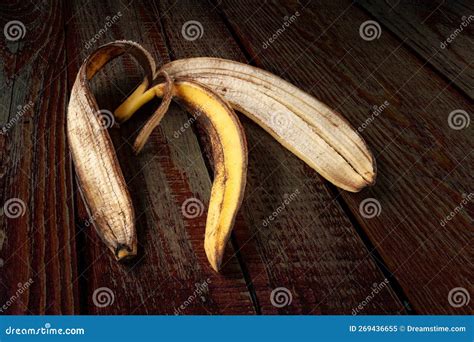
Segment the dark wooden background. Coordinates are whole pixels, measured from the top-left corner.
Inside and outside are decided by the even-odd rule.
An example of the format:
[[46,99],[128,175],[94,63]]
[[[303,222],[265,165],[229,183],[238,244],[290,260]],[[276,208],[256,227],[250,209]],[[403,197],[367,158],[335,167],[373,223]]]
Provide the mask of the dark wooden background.
[[[472,119],[474,23],[465,28],[445,50],[439,46],[474,10],[472,1],[311,1],[111,1],[0,1],[0,27],[15,19],[24,23],[26,36],[16,41],[0,38],[0,125],[4,127],[14,118],[19,107],[31,104],[20,120],[0,136],[0,205],[15,197],[25,203],[24,214],[15,219],[0,215],[0,306],[17,293],[18,286],[32,279],[28,289],[17,296],[3,313],[12,314],[171,314],[194,293],[196,285],[209,280],[209,287],[182,310],[182,314],[349,314],[373,292],[373,287],[387,279],[389,284],[367,301],[360,314],[472,314],[474,299],[457,308],[449,303],[449,291],[461,287],[473,297],[473,202],[456,208],[473,192],[473,124],[457,131],[448,125],[448,114],[455,110],[465,110]],[[197,197],[207,206],[211,183],[205,140],[200,137],[199,128],[188,129],[177,139],[172,136],[188,119],[188,115],[174,104],[139,158],[134,157],[130,146],[135,133],[159,102],[148,104],[130,122],[110,131],[138,213],[139,257],[127,264],[118,264],[91,228],[76,186],[65,133],[66,106],[75,75],[84,58],[100,44],[119,39],[135,40],[150,50],[159,63],[192,56],[215,56],[250,63],[283,77],[341,112],[357,128],[370,117],[374,107],[388,101],[389,106],[361,132],[378,159],[378,184],[357,194],[337,190],[257,126],[241,115],[248,138],[249,154],[248,185],[221,274],[211,271],[202,248],[206,214],[190,220],[181,214],[181,204],[188,198]],[[113,110],[142,79],[141,70],[129,58],[122,58],[110,64],[92,83],[101,108]],[[380,37],[371,41],[362,40],[358,28],[367,20],[376,20],[382,28]],[[181,29],[189,19],[201,22],[203,35],[195,41],[184,40]],[[271,304],[271,292],[281,286],[292,294],[292,302],[280,309]],[[378,217],[363,217],[358,206],[366,198],[376,199],[382,207]],[[94,304],[94,291],[103,287],[111,289],[114,301],[104,308]],[[269,226],[262,223],[296,189],[300,193]],[[267,49],[261,47],[297,10],[300,15]],[[104,31],[99,31],[120,11],[119,20]],[[456,216],[444,226],[439,223],[456,209]],[[98,34],[99,38],[88,50],[86,43]]]

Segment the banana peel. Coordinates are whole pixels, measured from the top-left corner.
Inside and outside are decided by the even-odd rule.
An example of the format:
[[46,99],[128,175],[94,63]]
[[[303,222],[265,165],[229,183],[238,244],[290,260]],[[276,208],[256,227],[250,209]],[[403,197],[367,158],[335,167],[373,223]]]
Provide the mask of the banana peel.
[[174,82],[173,95],[191,112],[197,112],[195,116],[209,137],[212,150],[212,158],[214,162],[214,178],[212,186],[207,218],[204,244],[205,252],[212,267],[216,272],[220,269],[226,245],[229,239],[236,216],[242,202],[245,189],[247,166],[247,145],[243,128],[232,108],[219,96],[204,86],[192,81],[179,79]]
[[117,260],[123,260],[135,256],[137,252],[137,244],[134,209],[110,136],[100,120],[99,107],[90,87],[89,82],[104,65],[113,59],[126,53],[131,54],[142,66],[147,76],[144,87],[152,83],[156,67],[153,59],[149,53],[139,45],[133,42],[125,41],[117,41],[103,46],[91,54],[84,62],[80,68],[73,86],[68,106],[67,123],[67,136],[81,194],[94,227],[106,245],[110,249]]
[[[332,110],[326,105],[288,82],[264,70],[248,65],[224,59],[203,57],[178,60],[164,65],[161,69],[174,78],[185,78],[205,85],[227,100],[232,107],[247,116],[269,133],[279,142],[334,185],[351,192],[357,192],[369,185],[374,184],[376,175],[375,159],[362,138],[339,113]],[[123,121],[130,117],[141,106],[155,96],[160,96],[162,87],[160,83],[146,91],[136,92],[117,108],[114,114],[118,120]]]
[[[163,97],[161,105],[139,133],[134,145],[135,151],[139,152],[152,132],[166,112],[172,98],[186,107],[191,112],[200,112],[196,116],[210,138],[214,163],[214,176],[208,213],[204,246],[209,261],[213,269],[218,271],[221,266],[223,254],[244,194],[247,166],[247,147],[243,129],[233,109],[238,110],[258,124],[286,148],[329,181],[346,191],[357,192],[375,182],[376,172],[375,159],[363,139],[340,114],[290,83],[262,69],[233,61],[216,58],[201,57],[178,60],[164,65],[158,70],[152,71],[136,89],[114,112],[116,121],[125,122],[143,105],[156,97]],[[159,75],[164,76],[165,82],[158,82]]]

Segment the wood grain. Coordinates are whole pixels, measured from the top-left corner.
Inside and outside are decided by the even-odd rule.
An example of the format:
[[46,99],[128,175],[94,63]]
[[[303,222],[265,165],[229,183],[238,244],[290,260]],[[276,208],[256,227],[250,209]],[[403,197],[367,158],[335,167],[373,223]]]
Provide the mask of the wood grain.
[[[359,34],[359,25],[371,18],[349,2],[340,0],[321,5],[312,2],[304,4],[266,5],[257,11],[248,0],[237,5],[229,1],[223,2],[222,7],[232,27],[254,62],[296,84],[339,111],[356,127],[361,127],[362,134],[377,157],[379,175],[377,185],[359,194],[341,193],[357,223],[361,225],[387,265],[390,272],[400,283],[415,312],[423,314],[470,313],[473,308],[473,303],[457,308],[449,304],[448,295],[453,288],[464,287],[472,294],[472,265],[469,261],[472,250],[472,217],[465,208],[443,227],[440,222],[462,205],[463,197],[471,193],[473,162],[472,127],[456,130],[449,127],[448,114],[457,108],[472,113],[472,106],[466,98],[430,69],[388,33],[373,41],[364,41]],[[362,216],[359,207],[363,200],[371,197],[380,203],[381,209],[378,216],[367,218]],[[283,24],[285,16],[292,16],[297,10],[300,14],[296,21],[282,33],[265,49],[263,45]],[[373,105],[380,106],[386,101],[390,104],[380,115],[373,114]],[[334,292],[345,293],[339,286],[333,286]],[[352,275],[359,270],[347,270],[347,275]],[[467,64],[462,67],[465,72],[471,66]]]
[[[3,236],[0,254],[2,259],[0,301],[6,307],[5,314],[68,314],[77,313],[78,291],[72,280],[76,278],[75,234],[71,196],[71,165],[66,146],[65,127],[66,83],[63,20],[61,3],[55,2],[36,4],[15,1],[2,5],[2,24],[18,19],[24,26],[24,37],[15,44],[2,39],[1,48],[3,61],[2,73],[7,79],[5,96],[11,95],[11,101],[2,96],[2,104],[7,107],[7,115],[1,114],[7,133],[1,136],[1,201],[3,208],[0,218],[0,231]],[[18,215],[12,215],[6,204],[13,199],[18,205]]]
[[472,52],[474,42],[473,37],[474,7],[471,1],[402,1],[392,0],[383,2],[371,0],[361,0],[357,2],[405,43],[461,90],[472,99],[474,95],[473,87],[474,79],[474,69],[470,67],[463,71],[467,65],[471,64],[474,60]]
[[[368,254],[367,250],[348,219],[322,181],[320,177],[282,147],[259,127],[240,116],[243,122],[248,139],[249,159],[249,170],[247,188],[239,218],[234,229],[234,244],[239,250],[242,263],[248,274],[248,284],[253,293],[260,312],[264,314],[337,314],[349,314],[371,291],[373,284],[382,282],[384,277]],[[198,3],[190,1],[166,1],[157,6],[146,6],[156,19],[161,13],[167,13],[163,16],[164,32],[168,38],[172,55],[175,59],[198,56],[214,56],[245,62],[245,57],[220,16],[218,10],[209,3]],[[391,288],[387,287],[364,309],[364,313],[397,313],[404,310]],[[292,304],[279,308],[272,301],[272,290],[283,286],[292,294]],[[182,33],[183,26],[196,19],[203,27],[202,38],[189,41]],[[275,221],[265,224],[265,219],[277,210],[281,212]],[[239,18],[241,26],[253,15],[247,13]],[[255,5],[243,3],[250,10],[255,10]],[[254,17],[255,24],[261,17]],[[284,204],[284,211],[279,209]]]
[[[425,4],[418,1],[389,3],[362,0],[359,5],[343,0],[329,2],[181,1],[120,1],[20,2],[15,0],[0,3],[0,28],[17,19],[25,25],[25,37],[17,41],[0,40],[0,128],[7,132],[0,135],[0,292],[0,314],[354,314],[392,314],[412,312],[423,314],[472,314],[473,302],[457,308],[449,303],[449,292],[461,286],[473,294],[472,282],[472,175],[474,170],[472,126],[452,130],[448,118],[454,110],[472,114],[472,53],[472,25],[464,31],[445,49],[436,49],[456,26],[458,18],[473,11],[466,2]],[[129,121],[110,131],[136,209],[139,246],[138,259],[118,264],[94,231],[77,190],[65,133],[66,100],[81,62],[97,46],[116,39],[130,39],[143,44],[160,63],[192,56],[216,56],[254,64],[283,77],[341,112],[360,131],[377,157],[379,174],[377,185],[358,194],[339,192],[252,122],[240,115],[248,137],[249,169],[246,194],[220,275],[210,269],[202,246],[211,184],[212,164],[208,143],[198,124],[188,128],[189,116],[175,104],[151,137],[140,156],[133,156],[131,145],[136,133],[160,102],[148,104]],[[111,63],[91,82],[101,109],[113,110],[142,79],[142,71],[132,59],[125,57]],[[367,10],[383,25],[380,39],[365,41],[359,36],[359,25],[372,18]],[[13,219],[3,206],[11,198],[24,202],[24,214]],[[379,215],[369,218],[358,209],[365,198],[380,203]],[[184,37],[183,26],[193,20],[202,25],[202,35],[194,40]],[[279,308],[271,293],[283,286],[291,295],[291,304]],[[195,217],[183,214],[182,207],[189,198],[202,203],[203,210]],[[382,287],[370,300],[375,286]],[[373,112],[386,101],[385,109]],[[298,11],[296,19],[284,25]]]
[[[128,264],[118,264],[99,239],[91,227],[84,227],[87,218],[82,210],[77,220],[84,228],[86,245],[83,272],[85,278],[83,295],[87,296],[84,313],[97,314],[250,314],[254,311],[237,258],[232,257],[222,275],[214,273],[208,264],[203,248],[203,241],[205,222],[205,208],[209,200],[210,180],[196,139],[191,129],[185,130],[176,139],[173,134],[180,131],[187,119],[186,114],[174,105],[158,129],[152,135],[150,141],[138,157],[132,154],[131,143],[138,130],[158,104],[154,102],[139,112],[133,120],[112,131],[112,135],[121,165],[131,193],[136,212],[139,253],[138,258]],[[90,52],[82,47],[102,28],[107,17],[113,18],[116,13],[121,12],[120,20],[101,36],[94,46],[116,39],[129,39],[141,43],[150,50],[157,60],[169,58],[160,32],[147,33],[146,28],[155,24],[155,18],[138,17],[135,8],[109,1],[93,7],[85,6],[85,1],[75,1],[67,11],[80,13],[67,24],[68,40],[68,53],[74,60],[68,71],[71,79],[77,71],[81,61]],[[141,80],[142,71],[129,59],[123,59],[105,68],[104,76],[92,81],[100,108],[113,110]],[[203,203],[201,215],[194,218],[186,218],[182,212],[182,204],[192,197]],[[113,303],[102,308],[98,296],[105,287],[112,291]]]

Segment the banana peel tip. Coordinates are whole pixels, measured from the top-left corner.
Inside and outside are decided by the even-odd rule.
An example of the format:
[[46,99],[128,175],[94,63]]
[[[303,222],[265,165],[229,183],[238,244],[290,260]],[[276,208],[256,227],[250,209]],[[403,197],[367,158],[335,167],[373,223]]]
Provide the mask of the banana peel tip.
[[136,254],[136,250],[127,246],[123,245],[122,245],[116,248],[115,255],[118,261],[123,261],[128,260],[134,258]]

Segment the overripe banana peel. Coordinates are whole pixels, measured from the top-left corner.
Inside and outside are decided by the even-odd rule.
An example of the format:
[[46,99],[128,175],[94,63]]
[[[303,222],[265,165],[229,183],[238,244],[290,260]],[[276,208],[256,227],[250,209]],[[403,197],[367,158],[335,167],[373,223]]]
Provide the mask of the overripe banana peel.
[[155,63],[151,55],[138,44],[126,41],[118,41],[103,46],[90,55],[81,66],[73,86],[68,107],[67,124],[67,136],[76,172],[80,190],[92,223],[99,235],[118,260],[126,259],[134,256],[137,251],[137,245],[133,205],[110,137],[101,120],[101,112],[88,83],[100,69],[109,61],[125,53],[130,53],[143,67],[147,76],[143,85],[145,89],[154,77]]
[[193,81],[176,79],[174,83],[173,95],[191,111],[195,112],[195,116],[208,135],[212,149],[212,157],[214,164],[214,178],[212,186],[207,218],[204,245],[206,254],[213,269],[218,271],[221,265],[226,245],[229,239],[236,215],[243,199],[246,181],[247,161],[247,146],[244,132],[239,120],[230,106],[219,96],[209,89]]
[[[188,79],[205,85],[227,100],[233,108],[243,113],[259,125],[284,146],[333,184],[345,190],[356,192],[375,182],[376,173],[375,160],[363,139],[349,124],[343,117],[318,100],[286,81],[264,70],[248,65],[224,59],[202,57],[178,60],[164,65],[161,70],[166,71],[171,77]],[[125,121],[140,107],[155,96],[160,96],[163,86],[159,84],[145,91],[142,85],[115,111],[116,118],[121,121]]]
[[[171,85],[171,92],[165,91],[170,85],[170,80],[164,71],[168,83],[162,87],[154,89],[161,94],[164,90],[167,102],[171,97],[185,107],[199,123],[209,137],[214,165],[214,178],[212,186],[206,225],[204,248],[209,261],[213,269],[218,271],[221,265],[226,245],[229,239],[236,215],[241,204],[245,189],[247,165],[247,147],[245,135],[239,120],[231,107],[221,97],[205,86],[190,80],[175,79]],[[139,152],[144,145],[151,132],[159,123],[164,113],[158,110],[151,119],[147,122],[139,133],[134,144],[135,151]]]
[[[245,188],[247,165],[247,147],[242,127],[231,107],[243,113],[263,128],[285,147],[335,185],[349,191],[356,192],[375,182],[376,173],[375,160],[361,136],[337,113],[313,97],[273,74],[251,66],[228,60],[206,57],[183,59],[166,64],[156,71],[148,54],[139,49],[147,61],[139,60],[147,71],[147,77],[115,111],[115,118],[122,122],[127,120],[143,105],[156,97],[163,97],[162,103],[137,136],[134,147],[137,152],[143,147],[151,132],[160,122],[166,111],[172,98],[186,106],[196,117],[210,138],[214,165],[214,176],[208,213],[204,246],[210,264],[217,272],[220,268],[224,251],[232,230],[236,214],[241,204]],[[100,191],[90,191],[85,197],[86,201],[97,207],[100,198],[120,210],[107,210],[111,216],[123,213],[127,223],[133,220],[133,211],[114,152],[107,133],[102,133],[93,145],[89,128],[95,124],[89,115],[74,113],[74,107],[78,107],[76,102],[68,120],[68,134],[70,139],[78,176],[83,184],[100,186]],[[101,179],[105,171],[112,169],[114,180],[94,182],[94,167],[82,165],[87,161],[85,152],[81,152],[76,123],[69,124],[69,120],[81,122],[79,134],[88,135],[88,143],[96,149],[89,158],[101,160],[102,165]],[[110,237],[115,234],[104,235],[110,221],[114,223],[112,231],[129,232],[117,219],[100,217],[105,224],[99,224],[98,230],[106,243],[116,252],[117,246],[125,246]],[[109,156],[100,159],[99,149],[104,149]],[[82,98],[82,110],[92,105]],[[120,190],[113,202],[111,191]],[[165,82],[161,83],[156,79],[160,75],[164,76]],[[121,44],[125,42],[115,42],[107,45]],[[135,49],[137,44],[128,43]],[[134,228],[133,222],[128,226]]]

